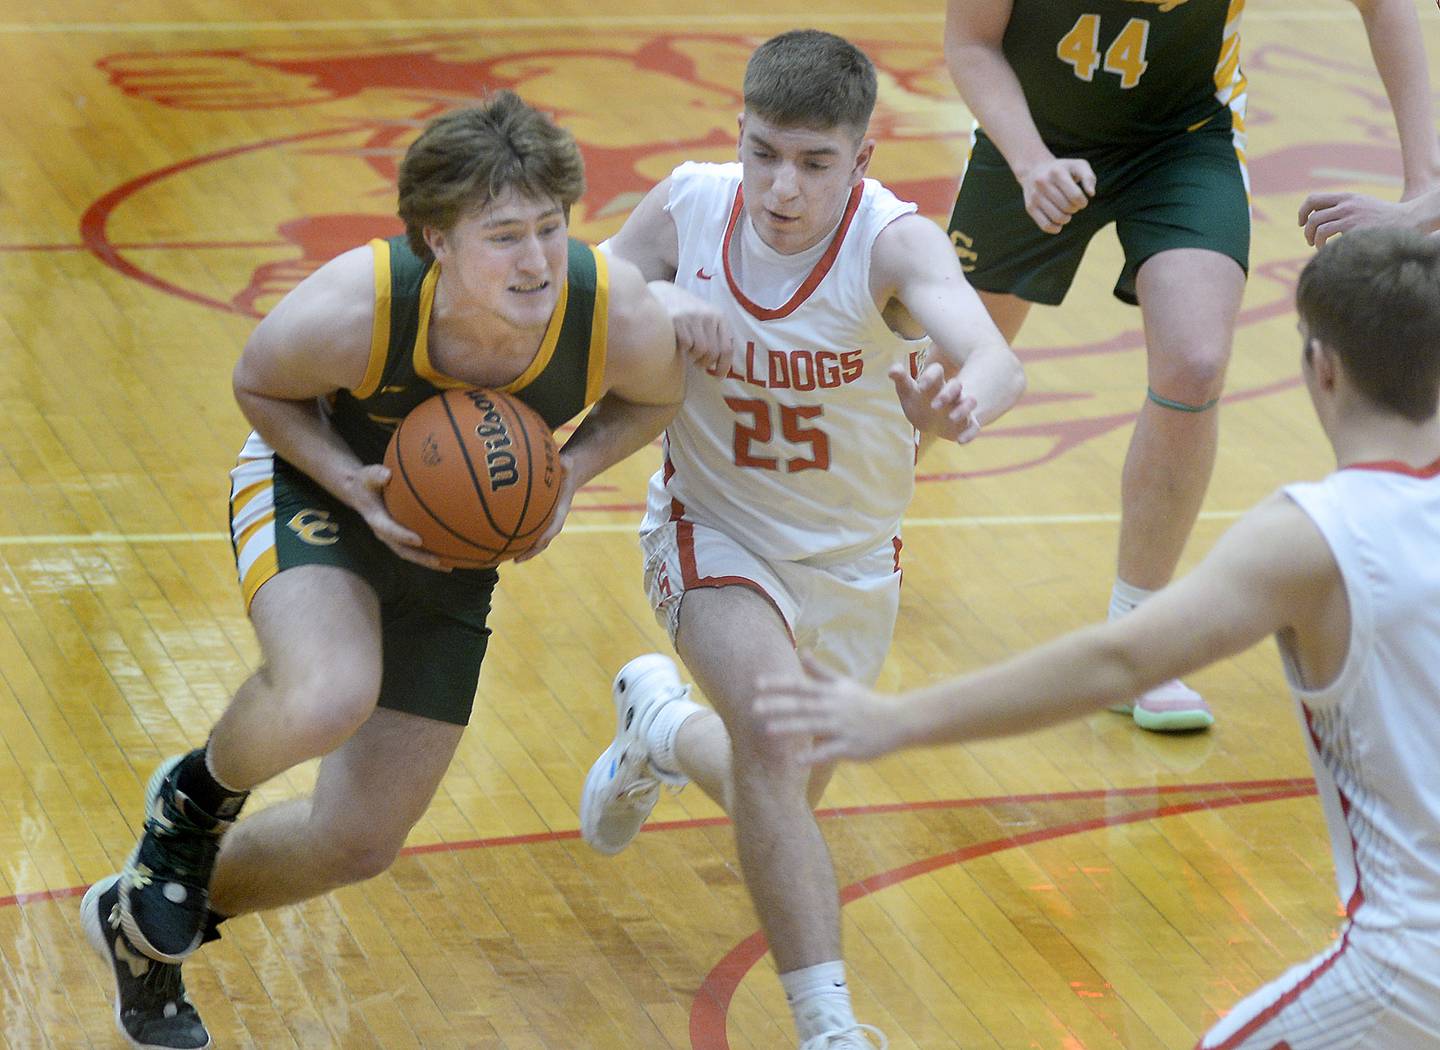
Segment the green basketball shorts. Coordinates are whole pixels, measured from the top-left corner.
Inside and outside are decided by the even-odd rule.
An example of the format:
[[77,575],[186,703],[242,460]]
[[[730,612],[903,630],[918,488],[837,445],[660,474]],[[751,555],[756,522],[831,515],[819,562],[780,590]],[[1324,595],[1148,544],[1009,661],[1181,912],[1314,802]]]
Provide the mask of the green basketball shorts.
[[382,641],[382,678],[379,706],[460,725],[468,723],[490,632],[486,623],[498,574],[494,569],[437,572],[399,558],[377,538],[360,516],[271,450],[253,433],[232,473],[231,518],[232,541],[247,609],[264,583],[288,569],[306,565],[333,565],[359,575],[380,598]]
[[1104,226],[1115,222],[1125,261],[1113,293],[1126,303],[1136,304],[1136,274],[1143,263],[1158,252],[1179,248],[1208,249],[1230,257],[1248,272],[1250,221],[1247,174],[1228,126],[1178,134],[1148,146],[1087,156],[1098,180],[1096,195],[1057,235],[1042,231],[1025,210],[1022,189],[996,147],[983,131],[978,131],[948,227],[953,245],[972,285],[982,291],[1013,294],[1027,301],[1057,306],[1067,293],[1090,239]]

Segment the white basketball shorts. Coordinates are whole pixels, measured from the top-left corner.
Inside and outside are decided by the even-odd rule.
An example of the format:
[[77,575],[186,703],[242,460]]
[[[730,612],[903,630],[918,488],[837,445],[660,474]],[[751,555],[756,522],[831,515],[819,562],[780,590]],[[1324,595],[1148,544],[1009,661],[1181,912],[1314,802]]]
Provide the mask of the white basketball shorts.
[[684,596],[690,589],[744,585],[768,600],[783,621],[798,652],[812,654],[828,667],[868,685],[876,681],[890,646],[898,612],[901,577],[899,537],[854,560],[822,567],[803,562],[766,560],[724,533],[696,522],[668,521],[641,533],[646,590],[658,621],[675,641]]
[[1349,926],[1333,946],[1242,1000],[1202,1040],[1196,1050],[1436,1050],[1440,1047],[1440,948],[1433,935],[1426,937],[1411,931],[1365,931]]

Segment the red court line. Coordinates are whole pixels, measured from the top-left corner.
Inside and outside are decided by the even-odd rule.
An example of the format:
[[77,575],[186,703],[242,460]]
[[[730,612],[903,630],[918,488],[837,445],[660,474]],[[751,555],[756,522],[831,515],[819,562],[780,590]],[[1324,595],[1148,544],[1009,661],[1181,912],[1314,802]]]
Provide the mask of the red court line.
[[230,313],[248,314],[233,304],[221,301],[176,285],[142,269],[123,257],[120,245],[108,239],[108,225],[111,214],[124,202],[150,185],[192,168],[219,160],[282,145],[299,143],[319,138],[347,134],[366,128],[369,124],[354,124],[335,128],[314,130],[224,149],[188,159],[157,169],[118,186],[94,201],[80,218],[79,229],[84,246],[102,263],[125,276],[156,290],[169,293],[189,301]]
[[[1281,779],[1089,789],[1062,792],[936,800],[821,809],[816,812],[819,820],[903,812],[951,809],[1012,803],[1048,802],[1218,791],[1247,792],[1291,792],[1296,796],[1314,793],[1314,782],[1309,778]],[[566,841],[580,838],[578,830],[569,829],[411,846],[402,850],[402,855],[418,855]],[[0,908],[82,896],[88,886],[81,885],[54,890],[35,891],[0,897]],[[645,833],[659,833],[727,825],[728,817],[714,817],[672,821],[652,821],[641,830]],[[1259,798],[1247,795],[1222,804],[1268,800],[1269,795]]]
[[[1249,785],[1272,784],[1272,789],[1152,807],[1125,814],[1092,818],[981,842],[883,872],[840,889],[842,905],[923,874],[983,856],[1083,832],[1181,814],[1247,804],[1304,797],[1316,793],[1313,780],[1243,782]],[[728,1007],[739,985],[751,968],[763,959],[769,948],[763,933],[757,931],[733,948],[706,976],[692,1003],[690,1030],[692,1050],[730,1050],[725,1028]],[[1123,789],[1098,795],[1134,795],[1149,791],[1159,794],[1205,789],[1201,787],[1176,785],[1149,789]],[[1030,796],[1043,799],[1094,798],[1096,792],[1078,792],[1047,796]],[[1023,796],[989,800],[999,802],[1018,800]],[[1215,788],[1226,789],[1240,785],[1216,784]]]
[[[1171,795],[1204,792],[1225,792],[1218,797],[1154,806],[1128,813],[1091,818],[988,840],[876,874],[840,889],[842,906],[905,881],[971,859],[1084,832],[1199,811],[1310,796],[1317,790],[1310,777],[1261,780],[1160,785],[896,803],[817,810],[820,819],[966,808],[989,805]],[[727,1010],[741,981],[769,950],[764,934],[756,931],[727,953],[705,978],[692,1001],[690,1024],[691,1050],[730,1050],[726,1029]],[[402,856],[578,840],[579,830],[570,829],[406,847]],[[85,885],[58,890],[24,893],[0,898],[0,908],[70,898],[84,894]],[[717,826],[729,823],[725,817],[649,823],[642,831],[653,833]]]

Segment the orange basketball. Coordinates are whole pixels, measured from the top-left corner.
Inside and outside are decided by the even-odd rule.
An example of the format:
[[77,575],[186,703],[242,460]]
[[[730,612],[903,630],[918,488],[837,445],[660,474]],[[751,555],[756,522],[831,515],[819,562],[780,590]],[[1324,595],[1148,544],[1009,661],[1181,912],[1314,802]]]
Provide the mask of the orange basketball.
[[552,521],[564,472],[550,428],[533,409],[510,396],[487,388],[446,391],[421,403],[402,419],[390,441],[383,461],[392,473],[382,495],[390,516],[419,535],[424,548],[452,568],[488,568],[528,552]]

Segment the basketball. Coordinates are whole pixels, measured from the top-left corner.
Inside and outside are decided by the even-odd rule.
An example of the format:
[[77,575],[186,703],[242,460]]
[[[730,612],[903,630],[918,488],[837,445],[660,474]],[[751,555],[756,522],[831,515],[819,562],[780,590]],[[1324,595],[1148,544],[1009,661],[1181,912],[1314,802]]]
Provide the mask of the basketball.
[[421,403],[403,418],[389,442],[383,462],[392,472],[382,494],[389,515],[420,536],[423,548],[451,568],[487,568],[529,552],[553,519],[564,469],[549,427],[533,409],[507,394],[487,388],[448,390]]

